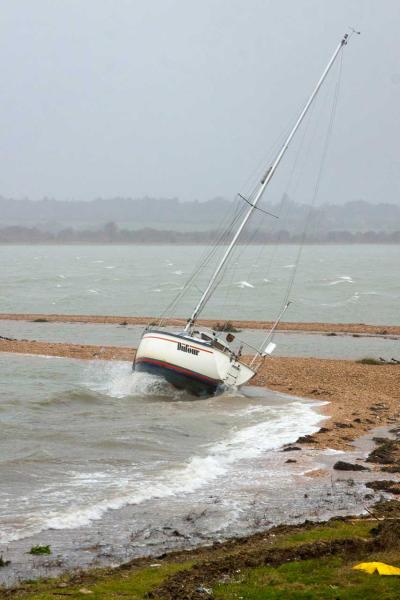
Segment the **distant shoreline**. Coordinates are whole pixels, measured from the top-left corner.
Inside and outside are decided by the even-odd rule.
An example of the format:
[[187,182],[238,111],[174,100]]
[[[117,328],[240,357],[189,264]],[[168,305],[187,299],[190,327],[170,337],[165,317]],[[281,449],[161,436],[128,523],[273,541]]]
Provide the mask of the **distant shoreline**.
[[[400,325],[382,325],[355,323],[299,322],[282,322],[276,327],[279,331],[351,335],[400,336]],[[151,323],[157,324],[158,318],[153,316],[96,315],[57,314],[35,313],[0,313],[0,320],[17,320],[35,322],[92,323],[126,325],[147,325]],[[227,321],[236,329],[271,329],[273,321],[238,320],[231,319]],[[225,323],[225,319],[216,318],[212,319],[200,319],[196,322],[201,326],[212,327],[217,323]],[[185,319],[163,319],[164,325],[181,326],[185,324]]]

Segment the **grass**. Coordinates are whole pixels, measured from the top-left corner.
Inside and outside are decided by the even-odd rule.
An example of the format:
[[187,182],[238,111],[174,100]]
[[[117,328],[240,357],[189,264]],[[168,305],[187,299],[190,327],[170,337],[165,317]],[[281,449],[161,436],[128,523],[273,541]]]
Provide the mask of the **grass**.
[[[214,600],[338,600],[392,600],[400,598],[400,578],[372,575],[351,569],[356,563],[372,560],[400,566],[400,550],[389,549],[368,555],[332,555],[310,560],[293,560],[274,567],[262,565],[251,568],[237,568],[239,557],[243,557],[243,564],[249,564],[247,559],[272,548],[287,548],[294,549],[292,556],[301,556],[296,549],[300,545],[344,539],[371,538],[371,531],[376,525],[376,521],[364,519],[344,520],[337,519],[324,524],[309,524],[284,530],[277,529],[275,535],[256,536],[245,541],[203,550],[198,553],[170,556],[160,560],[154,559],[154,567],[149,560],[115,569],[99,569],[76,575],[25,583],[13,592],[0,592],[0,599],[17,600],[52,600],[58,597],[67,597],[73,600],[81,599],[86,595],[94,600],[144,600],[149,598],[162,599],[157,590],[159,585],[169,583],[177,575],[190,582],[191,574],[199,567],[204,580],[203,587],[212,589]],[[191,597],[183,587],[171,588],[180,591],[167,598],[175,600]],[[218,571],[219,562],[231,558],[233,567]]]
[[349,521],[334,521],[327,526],[321,525],[316,525],[309,529],[301,529],[300,531],[284,535],[281,540],[278,538],[276,545],[280,547],[288,547],[313,542],[320,540],[327,540],[351,538],[356,537],[367,538],[371,530],[376,524],[369,521],[361,520],[357,520],[353,522]]
[[[267,600],[339,600],[394,600],[400,598],[400,579],[396,577],[382,577],[352,570],[352,567],[357,561],[350,561],[338,556],[324,558],[294,562],[281,565],[275,568],[266,566],[253,569],[247,569],[240,573],[235,575],[234,580],[228,583],[221,583],[214,587],[214,596],[216,600]],[[388,560],[386,555],[375,555],[371,560]]]
[[386,364],[385,362],[371,357],[366,357],[355,361],[360,364],[371,365],[381,365]]
[[[143,600],[149,592],[160,584],[164,579],[180,570],[190,567],[192,562],[164,564],[159,567],[135,568],[131,570],[123,569],[109,570],[111,569],[93,571],[82,577],[68,579],[62,578],[30,582],[10,597],[20,600],[53,600],[58,597],[67,597],[72,600],[81,600],[85,597],[95,600],[116,600],[120,599]],[[0,591],[0,598],[10,598],[4,594]]]

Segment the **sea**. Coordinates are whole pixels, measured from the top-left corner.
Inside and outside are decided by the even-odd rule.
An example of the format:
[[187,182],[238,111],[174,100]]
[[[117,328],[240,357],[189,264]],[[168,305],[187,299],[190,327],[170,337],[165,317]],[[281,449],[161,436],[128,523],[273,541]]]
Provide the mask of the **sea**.
[[[283,446],[319,429],[323,422],[322,403],[251,386],[207,399],[194,399],[147,374],[133,374],[130,362],[96,361],[1,353],[0,358],[0,553],[11,564],[0,569],[0,584],[9,585],[21,580],[88,566],[115,565],[137,556],[160,554],[168,550],[191,547],[257,531],[274,524],[360,512],[367,501],[347,478],[309,478],[308,473],[337,461],[337,450],[285,452]],[[285,320],[399,324],[400,280],[399,276],[400,250],[398,246],[305,246],[300,259],[294,246],[264,247],[252,246],[240,249],[203,316],[218,319],[274,319],[296,271],[290,297],[293,301]],[[184,287],[195,265],[200,265],[208,249],[197,246],[1,246],[0,251],[1,275],[0,312],[129,315],[154,317],[162,313]],[[142,328],[120,325],[45,323],[0,321],[0,335],[27,339],[135,346]],[[399,339],[387,339],[278,334],[276,351],[281,355],[359,357],[372,350],[377,355],[398,357]],[[170,313],[186,317],[205,285],[207,270],[201,267],[200,276]],[[52,555],[41,557],[28,554],[33,545],[50,545]],[[256,344],[262,332],[247,331],[249,343]]]
[[[160,316],[179,294],[183,296],[168,314],[186,319],[193,309],[224,248],[218,248],[206,266],[201,266],[210,248],[199,246],[100,246],[0,246],[0,312],[31,313],[53,313]],[[301,256],[297,245],[238,246],[226,271],[202,316],[219,319],[271,320],[275,318],[288,292],[292,302],[284,320],[394,324],[400,321],[400,245],[315,245],[302,247]],[[185,285],[197,267],[200,274],[189,287]]]

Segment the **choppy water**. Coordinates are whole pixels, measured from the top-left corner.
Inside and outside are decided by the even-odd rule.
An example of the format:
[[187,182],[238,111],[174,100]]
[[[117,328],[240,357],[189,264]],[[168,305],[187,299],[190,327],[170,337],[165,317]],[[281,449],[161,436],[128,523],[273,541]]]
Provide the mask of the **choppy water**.
[[[325,518],[334,514],[353,514],[363,509],[363,494],[345,479],[320,478],[316,480],[305,476],[308,470],[333,463],[337,454],[333,451],[319,452],[312,449],[289,453],[281,451],[281,446],[318,429],[321,421],[317,403],[254,387],[204,400],[195,400],[166,386],[161,380],[144,374],[132,374],[130,363],[98,361],[94,362],[36,356],[0,354],[0,553],[12,564],[0,570],[0,584],[57,573],[67,569],[118,563],[130,558],[249,533],[275,523]],[[51,557],[33,557],[28,550],[35,544],[51,545]],[[296,459],[294,464],[287,464],[288,458]]]
[[[173,391],[160,380],[145,374],[132,374],[129,363],[85,362],[50,358],[2,355],[0,359],[2,387],[0,410],[1,434],[0,445],[0,542],[5,543],[49,528],[58,529],[78,527],[99,519],[109,509],[117,509],[129,504],[137,504],[155,497],[161,499],[198,490],[234,471],[235,464],[244,459],[251,459],[313,430],[321,418],[309,403],[256,390],[199,401],[189,401],[183,393]],[[249,473],[242,484],[247,485],[255,475]]]
[[[182,288],[200,258],[207,249],[199,246],[0,246],[0,312],[48,312],[86,314],[159,315]],[[296,321],[359,322],[385,324],[399,324],[400,279],[399,274],[400,246],[351,245],[347,246],[305,246],[291,296],[294,301],[285,318]],[[216,293],[203,314],[213,318],[273,319],[281,303],[296,262],[297,246],[277,246],[261,246],[238,247],[230,268]],[[176,316],[187,316],[198,299],[212,268],[212,263],[178,305],[175,311]]]
[[[144,374],[132,375],[129,363],[88,362],[47,357],[0,354],[0,554],[13,562],[0,570],[0,583],[80,566],[116,563],[131,557],[247,533],[273,523],[357,512],[363,503],[346,481],[305,478],[305,472],[330,458],[312,450],[303,450],[294,465],[285,463],[289,455],[280,451],[281,446],[317,429],[321,419],[315,403],[256,388],[196,402]],[[198,247],[4,247],[0,247],[0,312],[41,312],[158,315],[181,287],[203,249]],[[324,247],[306,247],[289,319],[345,322],[398,323],[399,278],[394,275],[399,259],[398,246]],[[272,248],[249,248],[207,308],[205,315],[218,318],[272,319],[281,300],[295,259],[295,248],[281,246],[271,258]],[[135,346],[141,331],[140,327],[46,323],[0,322],[0,335],[22,338]],[[359,357],[367,355],[397,356],[394,340],[278,334],[277,353],[291,355]],[[51,544],[52,559],[33,557],[26,553],[33,544]],[[200,291],[195,287],[176,310],[176,315],[187,315]],[[258,343],[260,331],[240,333],[250,344]]]

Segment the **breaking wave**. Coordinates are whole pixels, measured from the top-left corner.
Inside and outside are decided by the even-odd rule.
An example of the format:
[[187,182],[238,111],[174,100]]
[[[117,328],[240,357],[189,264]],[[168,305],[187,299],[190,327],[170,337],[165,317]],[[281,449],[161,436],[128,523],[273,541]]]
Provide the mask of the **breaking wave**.
[[[280,410],[275,407],[262,411],[264,420],[260,423],[232,431],[226,438],[205,448],[204,455],[194,455],[182,464],[167,468],[159,473],[152,479],[138,477],[128,471],[124,473],[70,473],[70,496],[65,503],[69,505],[63,509],[47,510],[46,514],[33,516],[24,531],[14,532],[5,539],[5,533],[1,542],[7,542],[34,534],[47,529],[72,529],[88,525],[92,522],[100,519],[108,510],[117,510],[132,504],[137,504],[156,498],[161,500],[173,496],[193,493],[208,484],[227,475],[234,464],[239,461],[255,459],[264,452],[276,449],[285,444],[294,441],[297,437],[317,431],[321,416],[308,403],[294,401],[281,404]],[[108,497],[92,503],[76,501],[76,491],[82,485],[89,486],[93,491],[93,495],[100,489]],[[142,379],[141,383],[136,381],[137,388],[148,385]],[[49,490],[47,494],[57,493],[57,489]]]

